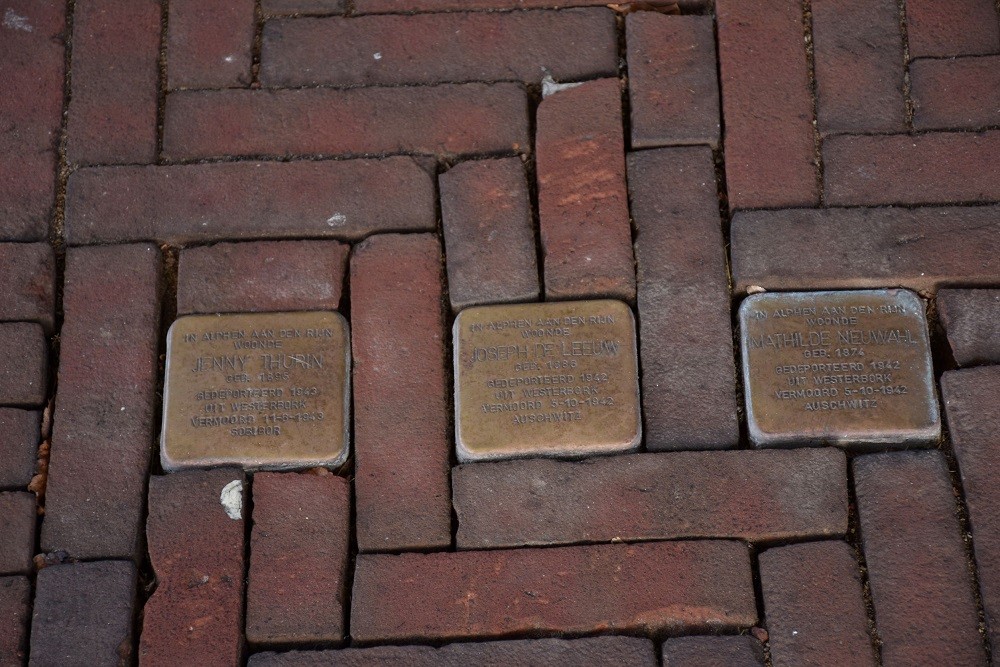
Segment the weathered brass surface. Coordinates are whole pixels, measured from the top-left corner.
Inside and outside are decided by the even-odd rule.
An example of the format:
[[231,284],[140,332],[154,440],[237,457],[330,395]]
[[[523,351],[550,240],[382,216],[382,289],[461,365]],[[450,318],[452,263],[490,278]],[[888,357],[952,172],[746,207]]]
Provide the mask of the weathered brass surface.
[[184,316],[175,321],[168,332],[161,454],[162,466],[167,470],[224,464],[238,464],[250,469],[286,469],[340,465],[348,455],[350,349],[348,326],[342,315],[334,311]]
[[739,310],[744,380],[750,438],[757,446],[804,444],[929,443],[940,437],[940,416],[934,381],[924,304],[917,295],[904,289],[799,293],[764,293],[746,297]]
[[454,324],[456,438],[458,457],[462,462],[522,456],[577,456],[634,449],[640,443],[641,427],[634,318],[627,304],[608,300],[475,307],[461,311]]

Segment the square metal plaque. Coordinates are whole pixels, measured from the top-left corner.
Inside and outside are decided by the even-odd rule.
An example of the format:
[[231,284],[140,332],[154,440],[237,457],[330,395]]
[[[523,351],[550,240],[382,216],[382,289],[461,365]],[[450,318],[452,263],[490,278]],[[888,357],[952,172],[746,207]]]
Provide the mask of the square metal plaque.
[[177,319],[168,331],[161,454],[163,469],[168,470],[236,463],[248,469],[289,469],[319,466],[336,467],[345,461],[349,451],[350,351],[348,324],[338,312],[290,312],[188,316]]
[[802,293],[763,293],[746,297],[739,310],[744,380],[750,438],[758,446],[801,444],[931,443],[940,437],[941,428],[924,304],[916,294],[906,290],[837,291]]
[[462,462],[526,456],[580,456],[636,449],[642,437],[634,318],[628,305],[614,300],[596,300],[476,307],[461,311],[454,323],[456,442],[458,457]]

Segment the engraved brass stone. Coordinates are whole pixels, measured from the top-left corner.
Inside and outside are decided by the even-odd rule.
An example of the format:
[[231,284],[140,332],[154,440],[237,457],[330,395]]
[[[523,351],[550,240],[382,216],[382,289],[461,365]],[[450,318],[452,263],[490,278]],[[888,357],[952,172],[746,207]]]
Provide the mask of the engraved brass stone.
[[454,324],[456,443],[460,461],[488,460],[521,456],[579,456],[636,449],[642,437],[634,318],[628,305],[615,300],[596,300],[478,307],[462,310]]
[[826,444],[929,443],[939,438],[941,428],[924,304],[917,295],[904,289],[799,293],[763,293],[746,297],[739,310],[743,371],[750,438],[757,445]]
[[346,460],[349,448],[350,352],[348,324],[340,314],[332,311],[185,316],[176,320],[168,332],[161,455],[164,470],[237,463],[248,469],[289,469],[320,466],[336,467]]

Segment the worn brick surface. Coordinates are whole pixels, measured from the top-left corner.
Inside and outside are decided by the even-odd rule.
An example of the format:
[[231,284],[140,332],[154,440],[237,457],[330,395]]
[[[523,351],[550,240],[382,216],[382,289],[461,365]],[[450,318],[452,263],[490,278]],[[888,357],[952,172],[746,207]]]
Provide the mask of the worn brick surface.
[[474,83],[419,87],[348,89],[182,91],[169,94],[166,104],[164,154],[173,159],[228,156],[316,154],[341,155],[390,154],[396,153],[441,155],[527,151],[529,147],[526,89],[519,83],[486,84]]
[[617,39],[614,13],[604,7],[558,11],[446,13],[268,21],[264,29],[261,62],[261,82],[267,86],[291,86],[323,84],[343,86],[517,80],[538,84],[546,73],[557,80],[570,81],[614,75],[618,66]]
[[53,327],[55,304],[55,258],[53,250],[47,243],[17,244],[0,242],[0,321],[37,321],[49,332]]
[[463,162],[439,176],[444,239],[446,250],[449,296],[452,307],[456,311],[469,305],[537,300],[540,291],[531,205],[524,167],[518,157],[500,159]]
[[872,643],[868,633],[859,566],[853,550],[847,543],[839,541],[820,541],[788,546],[767,550],[759,556],[762,587],[772,663],[777,666],[811,664],[876,665]]
[[739,439],[728,278],[712,154],[706,146],[635,152],[628,157],[629,186],[636,234],[637,296],[640,325],[645,446],[651,450],[736,447]]
[[899,4],[894,0],[815,0],[811,3],[818,123],[821,133],[854,132],[902,132],[906,130],[906,110],[903,91],[904,71],[903,43],[900,28]]
[[834,205],[913,204],[982,202],[1000,201],[1000,162],[995,158],[1000,152],[1000,130],[981,133],[945,132],[920,135],[844,136],[827,138],[823,145],[824,179],[828,203]]
[[605,296],[631,301],[635,300],[635,276],[626,187],[620,86],[617,79],[601,79],[559,92],[543,100],[538,108],[536,151],[539,216],[544,268],[545,295],[551,299],[586,298]]
[[1000,289],[965,290],[961,289],[941,289],[937,295],[937,306],[939,318],[947,333],[947,338],[957,364],[963,366],[988,363],[1000,364]]
[[32,570],[32,559],[34,552],[36,517],[35,494],[26,492],[0,492],[0,575],[27,574]]
[[47,341],[42,327],[36,323],[16,322],[0,323],[0,346],[5,352],[0,359],[0,405],[32,407],[42,405],[46,400],[47,378]]
[[376,232],[434,230],[436,217],[433,178],[411,157],[397,157],[380,160],[276,162],[250,162],[192,165],[93,168],[76,171],[68,181],[65,234],[69,244],[79,244],[155,240],[176,243],[199,241],[307,236],[357,239]]
[[653,12],[635,12],[626,17],[626,42],[628,46],[628,65],[632,148],[644,148],[668,145],[705,143],[715,147],[719,141],[720,119],[714,26],[711,16],[668,16]]
[[138,558],[147,472],[153,451],[159,338],[161,252],[153,245],[130,245],[68,250],[67,254],[63,303],[66,317],[61,332],[59,371],[47,489],[46,514],[42,529],[42,551],[66,551],[75,558]]
[[0,79],[3,83],[3,93],[0,97],[0,117],[3,127],[0,137],[0,240],[32,241],[43,240],[48,234],[49,218],[55,197],[57,150],[63,103],[65,3],[54,0],[7,0],[3,5],[3,24],[0,42]]
[[978,621],[973,589],[957,513],[956,502],[944,457],[938,451],[879,454],[854,459],[853,467],[862,538],[881,649],[884,664],[934,664],[969,665],[985,663],[985,654],[977,626]]
[[227,312],[255,312],[309,310],[335,310],[339,307],[349,249],[347,245],[332,241],[268,241],[245,243],[228,243],[185,249],[180,252],[177,289],[177,314]]
[[344,608],[346,568],[350,544],[350,485],[344,478],[333,475],[258,473],[253,479],[253,531],[251,539],[246,632],[248,641],[273,644],[341,641],[344,635]]
[[663,667],[763,667],[765,663],[764,658],[764,648],[758,640],[750,636],[700,636],[680,637],[667,640],[662,647]]
[[23,665],[28,654],[28,639],[31,608],[31,583],[26,577],[18,576],[0,577],[0,664],[9,665]]
[[209,88],[242,86],[251,83],[252,46],[255,34],[254,0],[169,0],[167,23],[167,83],[170,88]]
[[35,470],[36,456],[40,434],[40,412],[10,408],[0,408],[0,482],[0,489],[24,488],[30,482]]
[[993,229],[1000,207],[988,206],[970,208],[950,207],[915,209],[854,209],[794,210],[736,213],[731,228],[732,270],[735,291],[742,292],[751,284],[771,289],[825,289],[880,288],[890,285],[932,292],[940,285],[959,282],[968,285],[992,285],[1000,273],[1000,238]]
[[935,59],[919,59],[910,64],[911,95],[914,103],[913,125],[917,129],[976,128],[992,125],[1000,125],[1000,56],[986,56],[943,60]]
[[777,0],[761,3],[738,0],[717,0],[716,7],[725,138],[726,173],[729,202],[732,209],[816,205],[819,201],[813,130],[812,102],[805,49],[802,4],[797,0]]
[[1000,26],[995,5],[992,0],[906,0],[906,25],[910,57],[971,55],[997,53],[1000,49]]
[[982,600],[990,639],[993,646],[1000,646],[1000,523],[997,518],[1000,507],[1000,491],[996,483],[1000,469],[1000,410],[997,399],[1000,395],[1000,366],[946,372],[942,377],[942,392],[945,411],[972,526],[973,545]]
[[133,657],[132,630],[136,591],[136,569],[133,563],[120,561],[100,561],[56,565],[45,568],[38,573],[32,618],[30,665],[131,665]]
[[[434,11],[484,9],[504,10],[509,9],[531,9],[596,5],[607,5],[606,0],[355,0],[354,5],[355,12],[360,14],[377,13],[391,13],[415,11]],[[676,2],[664,0],[636,3],[627,0],[619,5],[640,4],[647,8],[674,5],[688,9],[699,9],[709,4],[707,0],[680,0]]]
[[383,235],[370,238],[355,248],[351,263],[351,307],[353,360],[356,527],[357,544],[361,551],[437,548],[451,545],[451,515],[449,503],[449,426],[445,366],[441,249],[437,239],[429,235]]
[[70,162],[88,164],[148,163],[155,159],[157,147],[157,100],[159,84],[159,56],[161,41],[161,3],[157,0],[135,0],[128,2],[113,0],[89,0],[74,7],[73,25],[71,89],[67,130],[67,157]]
[[689,452],[631,455],[574,462],[534,459],[457,466],[453,471],[454,505],[459,523],[457,542],[461,549],[608,541],[617,538],[627,540],[720,537],[764,541],[845,534],[847,526],[846,464],[844,454],[831,448],[726,452]]
[[[150,561],[156,576],[157,587],[145,605],[142,632],[139,644],[139,658],[142,665],[240,664],[243,639],[242,615],[244,584],[244,476],[242,470],[219,468],[206,471],[188,471],[150,478],[148,513],[146,529]],[[222,493],[231,488],[228,510],[221,502]]]
[[345,0],[262,0],[261,5],[263,13],[268,16],[294,14],[312,15],[319,14],[342,14],[345,9]]

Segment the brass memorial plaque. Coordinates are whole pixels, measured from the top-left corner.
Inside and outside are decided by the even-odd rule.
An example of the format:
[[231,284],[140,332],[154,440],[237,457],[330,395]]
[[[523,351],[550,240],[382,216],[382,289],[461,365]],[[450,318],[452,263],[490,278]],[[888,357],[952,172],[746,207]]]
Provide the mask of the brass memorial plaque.
[[599,300],[476,307],[461,311],[454,324],[456,439],[458,457],[462,462],[534,455],[553,456],[579,456],[636,449],[642,437],[634,318],[627,304],[610,300]]
[[739,310],[744,380],[750,438],[758,446],[801,444],[929,443],[940,437],[940,416],[934,381],[924,302],[911,291],[895,289],[801,293],[763,293],[746,297]]
[[293,312],[186,316],[176,320],[168,332],[161,455],[164,470],[237,463],[248,469],[288,469],[321,466],[335,467],[347,460],[348,448],[350,350],[348,324],[337,312]]

